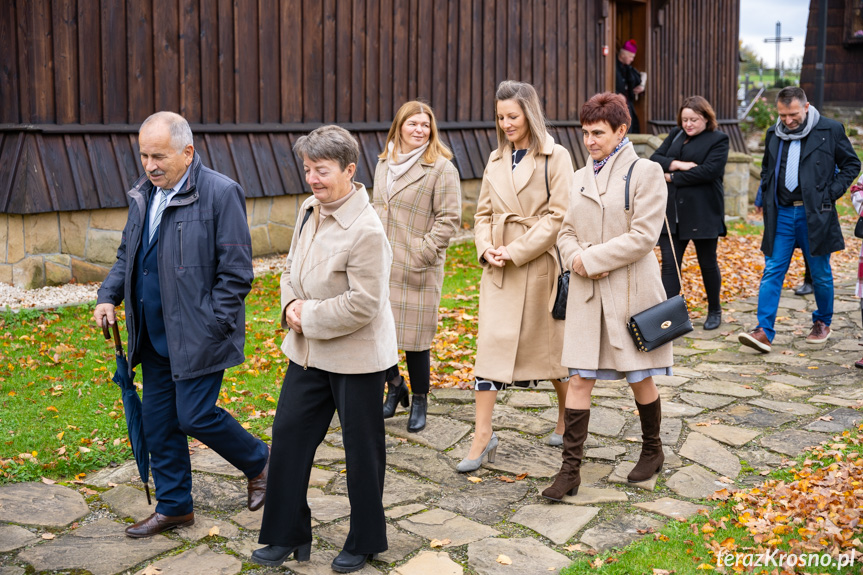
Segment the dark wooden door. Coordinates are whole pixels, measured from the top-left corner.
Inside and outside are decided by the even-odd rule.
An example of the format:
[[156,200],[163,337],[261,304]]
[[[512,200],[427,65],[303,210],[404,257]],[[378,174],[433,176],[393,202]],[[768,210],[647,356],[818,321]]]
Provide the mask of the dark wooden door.
[[[612,20],[610,27],[610,31],[613,36],[609,41],[612,54],[612,62],[616,67],[617,53],[627,40],[634,39],[638,47],[633,66],[642,73],[642,78],[646,76],[645,91],[641,94],[636,96],[635,110],[640,122],[642,132],[647,132],[648,121],[647,112],[648,108],[647,103],[651,95],[651,89],[650,58],[648,10],[647,0],[616,0],[611,3],[610,15]],[[609,79],[610,84],[609,89],[614,92],[615,73],[612,67]]]

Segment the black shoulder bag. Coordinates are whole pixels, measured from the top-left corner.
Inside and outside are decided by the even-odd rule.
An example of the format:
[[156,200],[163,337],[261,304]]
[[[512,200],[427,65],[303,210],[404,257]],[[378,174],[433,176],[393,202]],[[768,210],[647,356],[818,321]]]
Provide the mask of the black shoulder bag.
[[[555,301],[551,311],[553,319],[562,320],[566,319],[566,310],[568,298],[568,291],[570,272],[564,270],[559,250],[555,242],[555,248],[560,269],[560,274],[557,279],[557,291]],[[545,181],[547,193],[547,198],[550,202],[550,192],[548,178],[548,159],[546,156],[545,167]]]
[[[644,352],[649,352],[693,330],[685,300],[683,295],[679,294],[663,302],[631,316],[627,324],[628,329],[638,350]],[[630,167],[626,177],[625,188],[625,209],[630,230],[631,228],[631,217],[629,189],[634,165],[639,160],[635,160]],[[665,222],[682,291],[683,284],[680,269],[677,264],[676,255],[668,221],[666,216]],[[627,316],[629,316],[629,301],[631,270],[627,265]]]

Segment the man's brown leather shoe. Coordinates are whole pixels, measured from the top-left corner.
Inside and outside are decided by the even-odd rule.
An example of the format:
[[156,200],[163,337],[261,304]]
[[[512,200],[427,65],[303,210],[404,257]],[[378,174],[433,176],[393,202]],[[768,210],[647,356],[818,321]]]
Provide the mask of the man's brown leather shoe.
[[247,505],[249,510],[254,511],[258,510],[264,505],[266,497],[267,476],[269,464],[270,449],[268,446],[268,459],[262,472],[257,476],[248,481],[248,501]]
[[193,525],[195,521],[194,512],[188,514],[179,516],[168,516],[158,513],[154,513],[149,517],[130,526],[125,529],[126,535],[133,538],[143,538],[152,536],[173,528],[189,526]]
[[831,336],[831,328],[822,321],[819,320],[814,322],[810,333],[806,339],[806,343],[817,344],[825,342]]
[[739,334],[738,339],[740,343],[746,346],[757,350],[763,353],[767,353],[771,351],[771,343],[762,328],[758,327],[748,333],[743,333]]

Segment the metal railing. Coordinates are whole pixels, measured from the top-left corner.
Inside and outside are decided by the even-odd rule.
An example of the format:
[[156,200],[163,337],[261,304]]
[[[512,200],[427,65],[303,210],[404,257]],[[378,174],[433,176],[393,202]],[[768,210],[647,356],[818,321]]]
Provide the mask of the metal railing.
[[755,97],[751,100],[749,104],[743,112],[743,113],[738,115],[738,120],[744,120],[748,115],[755,104],[764,92],[766,88],[761,87]]

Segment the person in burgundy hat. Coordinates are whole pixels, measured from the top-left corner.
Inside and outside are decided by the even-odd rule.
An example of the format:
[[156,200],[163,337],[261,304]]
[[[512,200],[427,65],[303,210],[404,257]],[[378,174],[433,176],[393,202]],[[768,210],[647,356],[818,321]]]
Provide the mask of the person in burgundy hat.
[[629,39],[623,45],[618,53],[616,65],[616,77],[615,92],[625,96],[632,122],[629,133],[640,133],[640,123],[634,108],[635,96],[644,92],[640,72],[632,65],[638,49],[635,39]]

